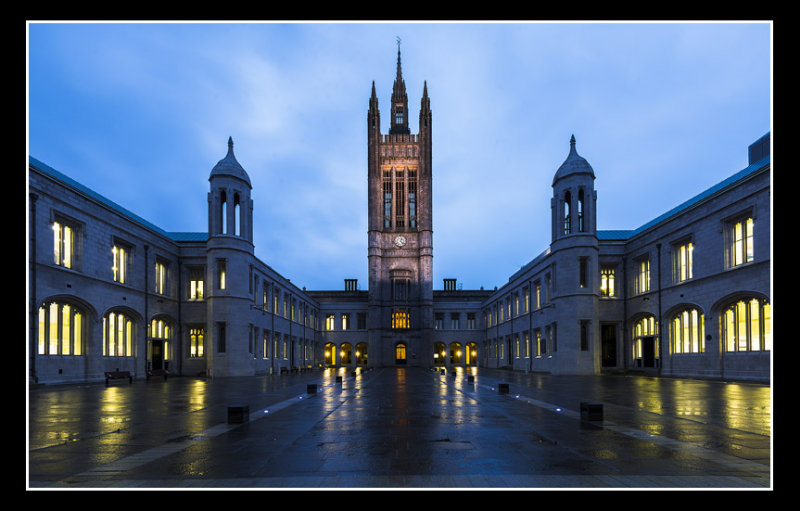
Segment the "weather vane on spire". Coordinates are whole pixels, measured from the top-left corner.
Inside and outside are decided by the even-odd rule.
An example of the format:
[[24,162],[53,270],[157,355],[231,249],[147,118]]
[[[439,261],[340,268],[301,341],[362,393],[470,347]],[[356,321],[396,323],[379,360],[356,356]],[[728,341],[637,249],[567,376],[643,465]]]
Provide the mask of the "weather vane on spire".
[[396,36],[396,38],[398,49],[398,53],[400,52],[401,38],[398,36]]

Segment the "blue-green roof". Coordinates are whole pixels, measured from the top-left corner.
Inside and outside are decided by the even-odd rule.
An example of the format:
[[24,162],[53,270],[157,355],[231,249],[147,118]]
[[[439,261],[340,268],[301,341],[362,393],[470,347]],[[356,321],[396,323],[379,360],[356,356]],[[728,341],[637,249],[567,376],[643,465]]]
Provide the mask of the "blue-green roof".
[[88,196],[107,206],[123,216],[176,242],[199,241],[206,241],[208,237],[207,233],[203,232],[198,233],[192,232],[167,232],[130,211],[62,173],[59,172],[35,158],[29,155],[29,163],[44,173],[78,190]]

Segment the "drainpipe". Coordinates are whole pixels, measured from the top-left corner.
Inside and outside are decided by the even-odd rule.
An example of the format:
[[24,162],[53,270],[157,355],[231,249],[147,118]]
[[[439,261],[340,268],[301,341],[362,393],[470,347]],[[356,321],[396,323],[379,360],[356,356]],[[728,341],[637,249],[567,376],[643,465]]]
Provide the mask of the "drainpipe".
[[36,202],[39,196],[32,193],[29,194],[30,206],[30,220],[29,224],[30,234],[30,258],[29,262],[30,268],[30,286],[29,290],[30,296],[30,355],[30,377],[32,377],[34,383],[38,383],[38,378],[36,370],[36,360],[37,354],[36,345],[38,325],[37,316],[37,302],[36,271],[37,262],[36,255]]
[[146,372],[148,362],[147,358],[148,332],[149,325],[148,320],[148,287],[147,285],[149,277],[148,267],[149,269],[148,257],[149,245],[144,245],[145,256],[144,257],[144,267],[145,265],[144,274],[144,354],[145,370]]
[[528,302],[527,304],[529,320],[529,326],[528,335],[529,335],[527,347],[529,363],[529,372],[532,372],[532,367],[533,353],[531,344],[532,342],[532,321],[533,309],[532,305],[533,295],[532,281],[529,280],[528,291]]
[[661,374],[663,369],[665,352],[663,344],[661,309],[662,298],[661,279],[661,245],[660,243],[656,245],[657,249],[658,275],[658,332],[659,356],[659,364],[658,373]]
[[275,301],[274,299],[275,287],[273,283],[272,288],[272,296],[270,296],[272,303],[269,308],[271,311],[271,330],[269,342],[272,347],[271,370],[271,374],[274,374],[275,368],[276,349],[277,347],[274,340],[275,338],[275,310],[274,312],[275,305]]
[[628,301],[627,296],[627,288],[628,286],[626,266],[626,257],[622,256],[622,284],[623,316],[622,347],[622,351],[623,369],[627,370],[628,366],[628,356],[630,352],[628,348],[626,348],[626,339],[628,331],[627,320],[628,315],[627,310]]
[[176,363],[178,366],[178,375],[182,374],[182,360],[183,362],[182,353],[183,340],[182,331],[182,318],[181,314],[182,310],[182,295],[183,289],[181,283],[181,268],[182,262],[179,257],[177,262],[178,266],[177,292],[178,298],[178,310],[177,317],[178,325],[177,332]]

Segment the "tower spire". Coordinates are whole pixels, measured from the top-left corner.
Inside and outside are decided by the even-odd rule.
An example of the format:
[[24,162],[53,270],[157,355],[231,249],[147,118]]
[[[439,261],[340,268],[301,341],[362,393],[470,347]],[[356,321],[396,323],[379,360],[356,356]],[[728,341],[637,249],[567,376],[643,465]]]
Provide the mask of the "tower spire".
[[408,125],[408,110],[406,89],[402,74],[400,45],[401,41],[398,36],[397,41],[398,48],[396,77],[393,87],[393,92],[391,100],[391,121],[390,134],[409,134],[410,132]]

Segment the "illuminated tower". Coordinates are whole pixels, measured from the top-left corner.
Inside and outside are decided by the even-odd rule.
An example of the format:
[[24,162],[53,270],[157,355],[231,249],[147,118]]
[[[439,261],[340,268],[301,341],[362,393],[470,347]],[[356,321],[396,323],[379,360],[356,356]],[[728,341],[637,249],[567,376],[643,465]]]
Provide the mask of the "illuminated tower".
[[391,101],[390,129],[387,135],[381,134],[380,116],[374,82],[368,110],[368,190],[369,330],[370,365],[413,365],[430,360],[432,350],[433,306],[432,243],[431,110],[425,82],[419,115],[419,131],[416,136],[410,131],[408,102],[401,66],[400,50],[398,45],[397,66]]

